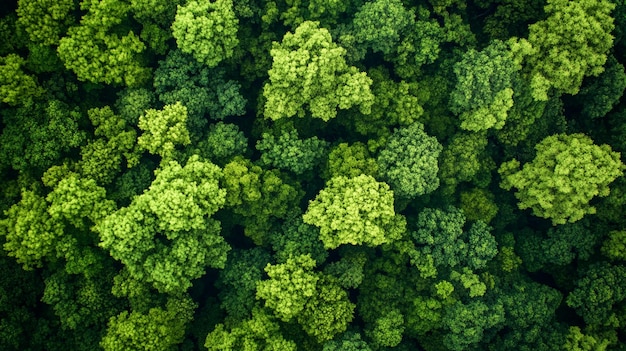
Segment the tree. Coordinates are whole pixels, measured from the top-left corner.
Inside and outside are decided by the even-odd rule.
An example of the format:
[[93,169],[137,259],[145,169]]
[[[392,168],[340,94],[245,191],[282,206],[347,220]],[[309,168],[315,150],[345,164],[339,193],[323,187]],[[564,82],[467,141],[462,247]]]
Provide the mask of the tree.
[[123,300],[117,298],[110,294],[114,271],[106,269],[107,270],[99,270],[97,275],[89,278],[70,274],[62,270],[56,272],[45,278],[45,288],[41,300],[52,307],[63,328],[86,334],[91,334],[92,347],[96,346],[103,334],[108,319],[122,311],[126,306]]
[[131,128],[122,117],[114,114],[110,107],[106,106],[107,107],[90,109],[87,113],[92,124],[95,128],[94,134],[97,138],[93,139],[81,148],[81,154],[82,158],[78,166],[83,176],[94,179],[101,184],[110,184],[122,169],[122,160],[126,158],[126,166],[131,167],[135,166],[139,161],[139,154],[137,146],[137,134],[135,129]]
[[464,54],[462,59],[454,65],[454,71],[457,78],[457,83],[450,97],[450,107],[453,112],[459,115],[462,129],[473,131],[487,130],[491,128],[500,129],[504,126],[508,111],[513,105],[513,76],[521,67],[514,60],[512,52],[503,41],[496,40],[480,52],[471,49]]
[[205,138],[197,143],[198,149],[199,154],[204,156],[213,162],[219,165],[224,165],[235,156],[242,156],[248,152],[248,140],[244,134],[236,124],[228,124],[220,121],[209,126],[208,132]]
[[4,113],[3,120],[6,126],[0,136],[0,148],[4,156],[0,162],[1,166],[5,163],[14,169],[23,172],[35,170],[39,173],[44,171],[72,152],[86,140],[87,134],[78,127],[81,119],[81,114],[79,110],[58,100],[52,99],[46,103],[23,107]]
[[453,193],[458,185],[463,182],[473,181],[477,183],[477,176],[485,166],[486,159],[485,150],[488,142],[486,137],[478,133],[466,133],[462,132],[454,135],[449,142],[443,149],[439,166],[440,171],[439,176],[445,192],[449,194]]
[[241,87],[240,83],[227,77],[226,71],[220,68],[211,68],[197,61],[190,55],[185,53],[181,50],[171,50],[163,61],[159,61],[159,65],[155,72],[153,85],[160,101],[166,104],[174,104],[179,102],[187,108],[189,117],[187,123],[189,130],[193,136],[199,137],[206,128],[207,118],[220,121],[229,116],[242,116],[245,112],[246,99],[240,93]]
[[442,44],[446,41],[444,29],[437,19],[433,18],[430,12],[424,7],[418,7],[416,15],[416,19],[408,25],[405,35],[397,46],[395,51],[385,57],[386,59],[394,63],[394,71],[403,79],[408,80],[421,73],[421,67],[426,64],[433,63],[440,55],[442,48]]
[[133,86],[138,86],[148,79],[150,70],[142,64],[139,58],[146,48],[145,44],[131,31],[126,28],[127,34],[123,35],[116,32],[127,15],[130,8],[128,4],[120,0],[100,2],[83,2],[82,7],[89,12],[82,19],[80,24],[69,28],[67,35],[60,39],[57,51],[66,68],[73,71],[81,81],[88,81],[94,83],[100,83]]
[[52,218],[47,212],[48,204],[45,199],[38,191],[22,189],[21,200],[6,212],[6,218],[0,219],[0,235],[5,239],[4,250],[27,270],[42,266],[43,259],[52,256],[55,252],[55,248],[59,238],[63,235],[63,225]]
[[555,312],[560,305],[563,297],[559,291],[550,287],[535,282],[523,276],[515,276],[514,279],[496,288],[497,300],[502,304],[505,314],[505,333],[500,333],[502,337],[502,347],[519,347],[523,345],[528,345],[531,350],[533,344],[541,340],[542,336],[547,334],[549,330],[554,328]]
[[325,155],[328,143],[314,136],[306,139],[300,139],[297,130],[292,127],[282,128],[274,132],[266,132],[262,134],[261,138],[256,144],[256,149],[261,151],[261,163],[266,166],[272,166],[280,169],[287,170],[299,175],[311,170],[318,164]]
[[223,268],[230,247],[220,235],[220,223],[209,217],[224,205],[227,192],[219,187],[219,179],[223,176],[220,168],[196,156],[190,158],[184,167],[174,161],[165,162],[156,173],[156,178],[144,193],[135,197],[128,207],[121,208],[97,223],[95,228],[100,235],[102,247],[110,251],[112,257],[122,262],[132,278],[152,284],[160,291],[172,293],[185,291],[191,284],[191,280],[203,275],[207,266]]
[[597,338],[592,335],[587,335],[582,333],[579,327],[575,326],[571,326],[569,330],[565,344],[563,346],[564,349],[575,351],[579,351],[594,350],[602,351],[606,350],[611,343],[612,342],[606,339]]
[[447,309],[443,320],[445,327],[450,331],[444,337],[444,345],[452,350],[459,351],[464,350],[471,345],[480,342],[488,329],[496,327],[500,325],[504,322],[504,310],[502,305],[498,304],[490,306],[481,301],[477,300],[466,304],[458,301]]
[[387,71],[380,67],[376,67],[368,72],[368,76],[373,79],[372,90],[374,97],[374,102],[371,109],[371,113],[366,115],[354,113],[356,114],[347,122],[351,123],[358,133],[372,137],[378,135],[387,137],[391,128],[399,126],[404,127],[411,125],[421,117],[424,111],[421,105],[420,99],[422,91],[420,86],[416,83],[404,81],[396,82],[392,79]]
[[590,200],[596,196],[603,197],[609,195],[608,185],[623,173],[624,166],[620,160],[620,153],[613,152],[608,145],[596,146],[591,139],[582,133],[576,134],[557,134],[546,138],[535,146],[537,153],[533,161],[525,164],[520,171],[519,163],[516,159],[503,163],[498,172],[503,176],[501,187],[508,190],[515,186],[518,190],[515,195],[519,201],[518,205],[520,209],[531,208],[534,215],[552,220],[553,225],[579,221],[584,215],[595,213],[595,207],[589,204]]
[[414,23],[414,12],[405,8],[400,0],[377,0],[372,2],[367,2],[355,13],[352,25],[354,28],[354,36],[357,43],[367,48],[371,48],[373,52],[380,52],[386,55],[389,55],[396,51],[396,47],[401,38],[404,34],[405,29]]
[[0,58],[0,101],[13,106],[27,104],[42,95],[44,91],[38,84],[36,78],[25,73],[22,68],[26,61],[17,54],[10,54]]
[[407,127],[395,130],[377,157],[377,162],[381,177],[390,185],[397,196],[410,199],[422,195],[430,193],[437,189],[439,185],[438,172],[438,161],[439,155],[443,148],[436,138],[426,134],[421,123],[417,122]]
[[243,217],[244,233],[259,245],[266,242],[273,222],[277,219],[287,217],[291,210],[297,206],[303,194],[299,186],[284,180],[284,176],[277,170],[265,170],[246,159],[240,157],[236,157],[224,167],[223,187],[227,190],[226,205],[235,213]]
[[270,254],[266,251],[258,247],[248,250],[233,250],[229,255],[224,268],[220,273],[219,278],[216,284],[221,290],[219,295],[221,302],[220,306],[228,313],[228,318],[243,322],[251,316],[256,303],[255,297],[257,288],[257,283],[261,281],[263,277],[264,268],[268,265],[271,260]]
[[237,30],[239,22],[233,10],[233,0],[197,1],[192,0],[183,5],[179,5],[172,27],[173,35],[177,42],[178,47],[185,53],[190,54],[198,61],[210,67],[215,67],[222,61],[233,56],[234,48],[238,45]]
[[186,124],[187,116],[187,108],[178,102],[173,105],[167,105],[161,110],[150,109],[140,116],[138,126],[144,132],[137,140],[138,146],[149,151],[150,153],[159,155],[165,159],[173,159],[176,145],[187,145],[191,142]]
[[298,211],[294,211],[288,215],[280,229],[273,233],[270,238],[270,242],[274,251],[274,257],[278,263],[283,263],[292,256],[308,255],[315,260],[317,265],[321,265],[329,255],[319,237],[319,229],[312,225],[304,223],[302,219],[302,214]]
[[601,249],[602,253],[607,257],[612,260],[619,260],[626,261],[626,231],[622,230],[623,231],[610,231],[608,239],[603,242]]
[[353,178],[348,178],[344,176],[337,176],[328,181],[325,188],[321,190],[314,200],[310,202],[307,210],[303,216],[303,222],[320,227],[320,238],[327,249],[333,249],[344,244],[377,246],[398,239],[404,232],[405,221],[402,216],[396,215],[393,205],[394,201],[392,192],[387,184],[376,181],[372,176],[360,175]]
[[267,309],[257,307],[252,312],[252,317],[232,327],[227,329],[224,324],[218,324],[213,331],[210,332],[206,338],[204,346],[210,351],[230,351],[241,350],[260,351],[264,350],[287,351],[295,351],[297,348],[295,342],[284,338],[281,332],[279,324]]
[[434,266],[443,268],[468,267],[472,269],[480,269],[485,268],[487,264],[497,253],[497,244],[494,237],[490,233],[491,228],[480,221],[475,222],[466,230],[466,219],[462,211],[454,207],[450,207],[444,210],[429,208],[424,209],[418,216],[416,222],[417,230],[411,233],[414,242],[418,245],[417,249],[421,256],[430,257]]
[[371,349],[367,343],[362,338],[360,334],[352,332],[345,332],[339,340],[331,340],[324,343],[322,351],[371,351]]
[[70,15],[75,8],[75,2],[71,0],[51,1],[19,0],[17,10],[18,18],[17,25],[25,31],[32,42],[44,45],[57,45],[61,37],[66,31],[68,26],[74,23],[74,18]]
[[172,350],[183,341],[186,324],[193,319],[193,312],[197,305],[191,299],[184,297],[169,299],[165,308],[159,307],[152,308],[146,313],[122,311],[119,315],[112,317],[109,321],[106,335],[102,339],[100,345],[105,351],[122,350],[144,350],[165,351]]
[[272,67],[269,71],[269,81],[264,85],[263,94],[265,99],[264,116],[273,120],[296,115],[304,118],[306,105],[313,117],[327,121],[337,116],[337,109],[347,109],[357,105],[362,113],[368,114],[374,98],[370,90],[371,80],[364,72],[360,72],[356,67],[347,65],[345,58],[346,50],[334,43],[328,29],[320,28],[318,22],[304,21],[294,32],[285,34],[281,43],[274,43],[270,52],[273,59]]
[[280,320],[287,322],[300,315],[303,311],[308,300],[315,297],[318,280],[320,279],[319,275],[315,274],[312,270],[316,265],[315,261],[308,255],[301,255],[288,258],[285,263],[273,265],[269,264],[264,268],[270,279],[257,282],[257,290],[256,294],[257,298],[265,300],[265,306],[271,309]]
[[273,310],[275,315],[280,319],[287,322],[295,318],[306,332],[317,339],[320,343],[331,339],[337,334],[346,330],[348,324],[353,318],[354,305],[349,301],[347,293],[341,288],[333,278],[322,273],[312,272],[316,262],[308,255],[289,257],[285,263],[273,265],[268,264],[265,269],[270,279],[257,283],[257,299],[265,299],[265,306]]
[[596,76],[600,74],[607,59],[606,55],[612,45],[613,37],[610,32],[614,29],[613,19],[609,14],[616,6],[608,0],[588,0],[575,2],[567,0],[549,0],[544,8],[548,17],[529,26],[529,35],[528,40],[533,47],[533,52],[526,59],[531,71],[533,97],[538,100],[547,100],[550,89],[554,88],[556,93],[578,94],[584,76]]
[[619,265],[612,265],[606,262],[600,261],[591,265],[587,269],[583,271],[581,276],[576,282],[576,286],[574,290],[570,292],[566,299],[567,305],[575,309],[578,315],[580,315],[588,325],[597,326],[606,326],[615,327],[620,326],[620,319],[615,308],[615,305],[622,302],[626,297],[626,267]]
[[584,85],[577,97],[584,102],[581,111],[582,115],[587,118],[592,119],[603,117],[616,105],[623,94],[626,87],[626,73],[623,65],[618,62],[614,56],[610,56],[606,63],[604,71],[591,81],[590,85]]
[[324,178],[328,180],[336,176],[345,176],[349,178],[353,178],[362,174],[373,176],[378,175],[378,166],[375,159],[371,157],[366,145],[357,141],[355,144],[342,143],[332,148],[329,154],[326,166],[324,170]]

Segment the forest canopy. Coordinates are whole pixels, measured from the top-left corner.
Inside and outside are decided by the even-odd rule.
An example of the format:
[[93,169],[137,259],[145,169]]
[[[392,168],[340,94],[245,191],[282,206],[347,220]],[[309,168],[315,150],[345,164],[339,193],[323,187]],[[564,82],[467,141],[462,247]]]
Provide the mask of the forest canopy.
[[276,351],[626,351],[626,26],[626,1],[615,0],[15,0],[0,10],[0,350],[39,351],[147,350]]

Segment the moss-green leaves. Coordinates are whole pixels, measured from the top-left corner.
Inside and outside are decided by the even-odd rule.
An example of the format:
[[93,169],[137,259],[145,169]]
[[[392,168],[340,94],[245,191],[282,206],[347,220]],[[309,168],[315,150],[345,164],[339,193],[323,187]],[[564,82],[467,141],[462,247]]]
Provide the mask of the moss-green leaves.
[[329,30],[320,27],[318,22],[307,21],[298,26],[294,33],[288,32],[280,43],[274,43],[271,53],[274,61],[269,73],[269,82],[264,85],[263,94],[266,100],[264,108],[264,116],[273,120],[295,116],[303,117],[308,109],[312,116],[327,121],[335,117],[338,109],[347,109],[358,105],[362,113],[368,114],[374,98],[370,91],[371,79],[354,67],[347,64],[345,58],[346,50],[333,42]]
[[232,0],[217,0],[213,1],[190,1],[186,4],[178,7],[177,13],[172,26],[173,34],[177,41],[178,47],[185,53],[191,54],[200,62],[210,67],[215,67],[223,60],[233,56],[234,48],[238,45],[237,32],[239,22],[234,13]]
[[336,248],[343,244],[376,246],[396,240],[403,234],[405,222],[404,218],[395,214],[393,193],[387,184],[376,181],[373,177],[366,175],[361,175],[353,178],[338,176],[331,179],[310,204],[306,212],[303,216],[304,222],[320,227],[320,238],[326,248]]

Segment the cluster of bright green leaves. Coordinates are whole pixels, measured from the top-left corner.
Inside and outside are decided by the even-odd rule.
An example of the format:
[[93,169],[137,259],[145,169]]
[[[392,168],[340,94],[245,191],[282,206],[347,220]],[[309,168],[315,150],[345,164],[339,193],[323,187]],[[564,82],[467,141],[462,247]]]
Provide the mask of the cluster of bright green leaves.
[[50,1],[32,0],[19,0],[17,11],[18,16],[17,25],[27,33],[31,42],[44,45],[57,45],[61,37],[66,31],[68,26],[74,23],[74,17],[70,14],[75,8],[75,2],[71,0],[54,0]]
[[238,20],[234,13],[232,0],[198,1],[192,0],[183,5],[179,5],[175,19],[172,25],[173,35],[181,51],[192,55],[196,60],[210,67],[215,67],[222,61],[233,56],[234,49],[239,43],[237,37]]
[[321,342],[332,339],[335,335],[344,331],[353,318],[354,305],[350,302],[346,291],[342,289],[332,277],[313,271],[316,265],[315,261],[308,254],[288,258],[284,264],[268,265],[265,269],[270,279],[257,283],[257,298],[265,300],[265,306],[273,311],[276,317],[284,321],[289,321],[295,318],[306,332]]
[[30,102],[35,98],[40,97],[44,91],[38,84],[36,78],[25,73],[23,67],[26,61],[17,54],[10,54],[0,58],[0,101],[13,106],[20,105],[24,105]]
[[426,134],[421,123],[417,122],[407,127],[398,129],[394,132],[380,152],[377,158],[377,162],[381,177],[392,187],[395,195],[405,198],[414,198],[421,195],[431,193],[439,187],[438,169],[438,160],[442,147],[435,138]]
[[144,132],[137,140],[138,146],[156,155],[160,155],[164,159],[169,160],[173,158],[178,145],[187,145],[191,142],[186,124],[187,118],[187,108],[179,103],[172,105],[167,105],[161,110],[148,109],[145,114],[140,116],[138,126]]
[[36,267],[41,267],[43,258],[54,253],[56,241],[63,235],[63,226],[58,222],[52,219],[47,210],[48,205],[44,198],[36,191],[23,189],[20,201],[9,209],[6,213],[6,217],[0,221],[0,233],[5,239],[4,250],[27,270]]
[[346,50],[333,42],[330,32],[324,28],[320,28],[318,22],[305,21],[293,33],[289,32],[284,36],[282,42],[274,44],[271,51],[273,59],[272,67],[269,71],[269,81],[264,85],[263,94],[265,99],[264,116],[273,120],[295,116],[304,117],[306,113],[305,106],[310,112],[311,116],[327,121],[337,116],[337,109],[348,109],[356,105],[363,114],[369,114],[374,98],[370,90],[371,80],[364,72],[360,72],[356,67],[348,65],[345,60]]
[[252,313],[252,317],[230,328],[226,328],[224,324],[218,324],[215,329],[208,334],[204,346],[210,351],[231,351],[242,350],[259,351],[264,350],[287,351],[293,351],[297,350],[295,342],[286,339],[282,336],[278,322],[267,309],[255,308]]
[[607,54],[613,43],[611,32],[614,28],[611,12],[616,6],[613,2],[606,0],[586,0],[580,1],[558,0],[549,0],[544,8],[548,17],[529,26],[529,35],[528,40],[532,46],[532,51],[526,59],[528,64],[531,68],[533,95],[537,100],[547,100],[552,88],[559,94],[564,93],[577,94],[585,76],[596,76],[603,72],[603,67],[607,59]]
[[122,311],[119,315],[111,317],[109,321],[106,335],[102,338],[100,345],[105,351],[122,350],[147,350],[164,351],[171,350],[183,341],[186,326],[193,318],[193,313],[196,307],[195,303],[187,297],[169,299],[165,307],[157,307],[150,309],[147,313]]
[[215,267],[223,267],[230,247],[220,235],[220,223],[209,217],[223,206],[226,200],[226,191],[218,186],[223,171],[213,164],[194,156],[188,159],[184,167],[175,161],[164,162],[156,174],[156,178],[144,193],[134,198],[129,206],[120,209],[105,218],[97,224],[96,229],[100,233],[102,247],[110,251],[112,257],[122,262],[130,274],[135,279],[153,284],[159,291],[168,292],[185,291],[191,284],[190,280],[200,277],[208,266]]
[[122,25],[130,9],[129,3],[118,0],[112,1],[82,1],[81,10],[87,10],[87,14],[82,17],[79,25],[70,27],[66,36],[60,39],[58,50],[58,54],[65,66],[76,74],[79,80],[99,83],[135,86],[139,85],[148,79],[150,71],[138,58],[147,49],[145,45],[135,33]]
[[403,216],[396,214],[394,208],[394,193],[386,183],[376,181],[372,176],[363,175],[352,178],[337,176],[329,180],[326,185],[310,203],[303,216],[304,222],[320,228],[320,238],[327,249],[332,249],[344,244],[376,246],[398,239],[402,236],[406,222]]
[[588,203],[596,196],[603,197],[609,195],[610,191],[608,185],[623,173],[624,166],[620,160],[620,154],[612,151],[609,145],[598,146],[594,144],[592,140],[584,134],[558,134],[546,138],[536,145],[537,154],[534,160],[526,164],[520,171],[518,161],[514,159],[502,164],[499,171],[503,176],[501,186],[506,189],[517,188],[515,195],[519,201],[518,206],[522,209],[531,208],[534,215],[549,219],[555,224],[562,224],[579,220],[585,215],[595,213],[595,207]]

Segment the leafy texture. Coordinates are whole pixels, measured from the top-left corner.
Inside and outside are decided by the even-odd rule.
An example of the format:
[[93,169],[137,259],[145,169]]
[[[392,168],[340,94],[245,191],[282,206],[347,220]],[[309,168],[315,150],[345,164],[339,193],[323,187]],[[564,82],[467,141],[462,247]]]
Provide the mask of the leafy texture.
[[558,134],[544,139],[536,146],[537,154],[534,160],[526,164],[520,171],[518,161],[514,159],[502,165],[499,171],[504,176],[501,186],[506,189],[517,188],[515,195],[519,201],[518,206],[522,209],[528,208],[532,209],[534,215],[549,219],[555,224],[561,224],[578,221],[586,214],[595,213],[595,207],[589,204],[590,200],[597,196],[603,197],[609,195],[608,185],[623,173],[624,166],[619,158],[619,153],[613,152],[608,145],[597,146],[590,138],[583,134]]
[[391,186],[397,196],[407,198],[414,198],[420,195],[431,193],[439,187],[439,181],[437,177],[438,167],[438,158],[442,148],[437,139],[426,134],[423,129],[423,124],[415,123],[408,127],[399,129],[395,131],[385,146],[380,152],[377,158],[377,163],[381,175]]
[[405,221],[402,217],[396,215],[393,206],[393,193],[387,184],[376,181],[372,176],[361,175],[353,178],[338,176],[331,179],[310,204],[303,218],[305,223],[320,227],[320,238],[326,248],[335,248],[344,244],[377,246],[398,239],[403,233]]
[[363,114],[369,113],[373,100],[373,96],[370,90],[371,80],[367,75],[353,66],[348,66],[345,59],[346,50],[334,43],[328,30],[319,27],[319,22],[305,21],[292,33],[288,31],[280,44],[275,43],[270,51],[274,61],[269,72],[269,82],[264,85],[263,94],[266,100],[264,108],[265,117],[275,120],[296,115],[303,117],[308,109],[313,117],[327,121],[337,116],[337,109],[347,109],[357,105]]
[[158,172],[154,181],[142,195],[135,197],[129,206],[120,209],[107,217],[98,224],[97,228],[102,241],[100,245],[110,251],[112,257],[124,264],[133,278],[153,284],[160,291],[168,292],[185,291],[191,284],[190,280],[200,277],[204,273],[207,266],[223,267],[229,247],[219,233],[220,223],[208,217],[224,205],[226,192],[219,187],[218,182],[222,175],[218,167],[197,157],[191,157],[183,167],[173,160],[165,164]]
[[216,0],[214,1],[189,1],[185,5],[179,6],[172,27],[174,37],[177,41],[178,47],[185,53],[191,54],[196,60],[210,67],[215,67],[222,61],[232,56],[234,48],[238,45],[237,32],[238,21],[233,10],[233,0]]
[[584,76],[596,76],[600,74],[607,59],[607,53],[612,44],[613,38],[610,32],[614,29],[613,18],[609,15],[615,6],[612,2],[605,0],[588,0],[580,1],[558,0],[549,0],[544,8],[549,17],[529,26],[529,35],[528,40],[533,47],[534,53],[528,57],[528,63],[532,68],[532,78],[533,96],[539,100],[547,100],[549,89],[553,88],[559,93],[577,94]]

